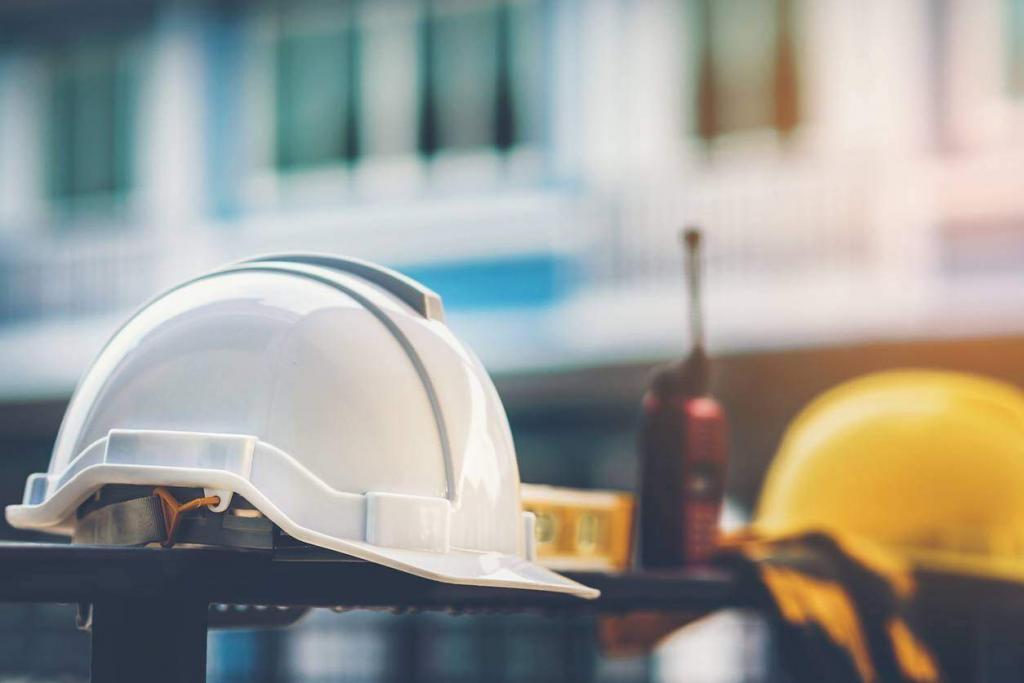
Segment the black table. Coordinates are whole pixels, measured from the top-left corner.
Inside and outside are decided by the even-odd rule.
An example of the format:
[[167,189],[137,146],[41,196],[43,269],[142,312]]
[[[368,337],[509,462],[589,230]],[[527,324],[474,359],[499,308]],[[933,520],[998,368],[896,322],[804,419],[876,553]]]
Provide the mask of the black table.
[[[573,574],[573,578],[603,591],[596,601],[531,590],[471,587],[434,582],[335,553],[308,551],[242,551],[189,548],[129,548],[0,542],[0,602],[80,603],[80,614],[92,632],[92,670],[94,683],[117,681],[203,681],[205,674],[206,645],[211,605],[267,606],[263,614],[249,612],[247,616],[272,623],[283,607],[388,608],[396,611],[415,610],[540,612],[564,614],[620,613],[637,610],[677,611],[699,613],[743,603],[731,576],[712,570],[671,573]],[[236,612],[229,609],[224,615],[229,621]]]
[[[0,602],[78,603],[92,633],[92,683],[148,680],[152,683],[192,682],[204,680],[208,626],[252,618],[269,625],[287,623],[297,608],[314,607],[371,608],[465,612],[535,612],[557,614],[613,614],[644,610],[698,615],[725,607],[754,606],[735,578],[721,571],[637,572],[619,575],[570,573],[572,577],[603,592],[595,601],[530,590],[469,587],[434,582],[341,555],[315,549],[263,551],[97,547],[56,544],[0,543]],[[929,621],[949,633],[938,640],[968,637],[982,627],[1009,633],[1024,632],[1024,588],[1016,582],[918,574],[918,600]],[[979,654],[966,650],[965,661],[947,663],[950,669],[977,671]],[[260,606],[247,612],[211,610],[211,605]]]

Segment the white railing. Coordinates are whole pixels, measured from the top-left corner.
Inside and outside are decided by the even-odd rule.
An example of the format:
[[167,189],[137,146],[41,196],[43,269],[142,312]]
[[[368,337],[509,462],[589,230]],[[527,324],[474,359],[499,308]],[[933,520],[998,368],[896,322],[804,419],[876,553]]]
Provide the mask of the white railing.
[[6,241],[0,251],[0,321],[38,320],[53,317],[78,317],[135,305],[151,294],[156,285],[154,278],[157,262],[157,251],[154,245],[133,237],[98,239],[94,241],[53,237]]
[[679,277],[681,252],[677,240],[680,227],[693,224],[701,226],[707,233],[706,266],[713,281],[739,285],[759,282],[775,274],[786,275],[798,270],[855,269],[869,265],[872,255],[870,215],[873,201],[871,176],[860,169],[828,169],[779,165],[775,168],[745,169],[712,169],[692,174],[682,173],[668,180],[636,183],[622,189],[619,213],[608,237],[595,243],[592,261],[596,281],[614,287],[626,284],[642,285]]

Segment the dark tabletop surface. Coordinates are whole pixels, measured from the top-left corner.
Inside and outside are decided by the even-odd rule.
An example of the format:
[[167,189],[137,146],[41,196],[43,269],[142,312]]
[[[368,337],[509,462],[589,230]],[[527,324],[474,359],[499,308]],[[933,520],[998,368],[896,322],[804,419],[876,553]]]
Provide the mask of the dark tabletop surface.
[[[602,596],[594,601],[539,591],[454,585],[435,582],[330,552],[242,551],[216,549],[73,546],[65,544],[0,542],[0,602],[91,602],[106,599],[162,599],[179,595],[215,603],[250,605],[324,606],[465,611],[547,611],[571,613],[617,613],[635,610],[672,611],[698,613],[725,607],[750,605],[753,601],[734,577],[723,571],[710,569],[669,572],[631,572],[623,574],[567,573],[574,579],[601,590]],[[919,598],[928,611],[1024,622],[1024,583],[923,573],[918,575]]]
[[264,551],[237,551],[220,549],[111,547],[32,543],[0,543],[0,602],[87,602],[109,598],[163,598],[177,594],[206,598],[210,603],[415,609],[544,611],[604,613],[643,609],[666,611],[705,611],[740,603],[734,579],[722,571],[706,570],[657,573],[646,572],[617,575],[594,573],[571,573],[572,578],[602,591],[601,598],[590,600],[539,591],[454,585],[431,581],[335,553]]

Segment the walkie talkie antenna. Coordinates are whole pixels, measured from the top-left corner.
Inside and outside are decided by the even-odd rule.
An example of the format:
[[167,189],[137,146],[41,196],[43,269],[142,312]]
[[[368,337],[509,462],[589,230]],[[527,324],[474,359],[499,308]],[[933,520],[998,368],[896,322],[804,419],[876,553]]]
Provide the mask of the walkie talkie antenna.
[[705,339],[701,291],[701,231],[695,227],[688,227],[682,231],[681,238],[685,249],[684,268],[686,283],[691,337],[694,350],[703,350],[705,346]]

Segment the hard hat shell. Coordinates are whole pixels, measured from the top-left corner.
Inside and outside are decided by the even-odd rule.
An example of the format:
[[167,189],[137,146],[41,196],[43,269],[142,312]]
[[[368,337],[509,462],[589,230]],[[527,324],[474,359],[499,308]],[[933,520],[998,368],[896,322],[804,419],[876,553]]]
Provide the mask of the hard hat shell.
[[865,539],[888,546],[919,567],[936,571],[1024,580],[1024,394],[1014,386],[983,377],[944,371],[907,370],[876,373],[840,385],[814,400],[790,425],[768,474],[755,517],[754,528],[769,535],[818,530]]
[[63,420],[47,472],[30,476],[22,505],[7,506],[6,515],[12,526],[71,534],[79,505],[104,485],[129,484],[202,487],[222,497],[216,511],[226,510],[234,493],[243,497],[285,532],[300,540],[435,580],[465,584],[538,589],[594,597],[595,591],[530,562],[530,516],[522,513],[514,447],[502,404],[481,362],[446,328],[438,295],[394,272],[357,260],[286,254],[231,265],[180,285],[145,305],[115,334],[80,381]]

